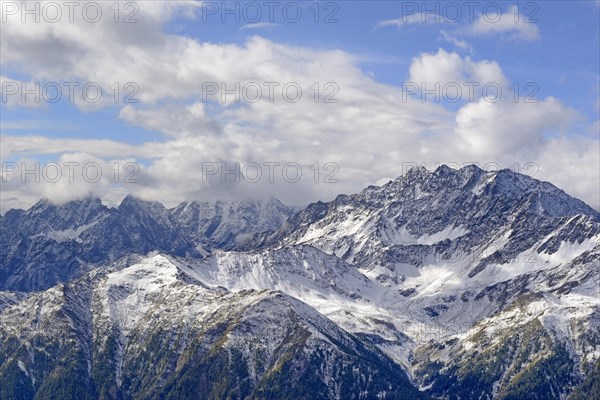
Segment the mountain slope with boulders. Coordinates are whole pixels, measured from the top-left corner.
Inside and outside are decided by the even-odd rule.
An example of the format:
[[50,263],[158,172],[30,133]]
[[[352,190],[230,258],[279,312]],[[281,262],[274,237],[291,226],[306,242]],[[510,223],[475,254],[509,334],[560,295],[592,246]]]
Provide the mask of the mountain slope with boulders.
[[279,291],[242,291],[233,293],[221,288],[210,288],[197,279],[196,271],[180,262],[158,255],[147,258],[124,260],[108,268],[94,271],[73,282],[59,285],[3,309],[0,328],[0,398],[8,399],[59,398],[64,399],[127,398],[144,399],[216,399],[231,398],[316,399],[320,398],[377,399],[425,398],[412,385],[401,368],[372,345],[346,332],[307,305]]

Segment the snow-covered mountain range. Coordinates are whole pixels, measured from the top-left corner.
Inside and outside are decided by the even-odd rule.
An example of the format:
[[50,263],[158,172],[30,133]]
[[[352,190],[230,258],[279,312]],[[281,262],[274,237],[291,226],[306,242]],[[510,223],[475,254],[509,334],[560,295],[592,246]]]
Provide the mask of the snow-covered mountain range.
[[592,398],[600,394],[600,213],[550,184],[507,170],[487,172],[472,165],[458,170],[443,166],[432,172],[419,167],[384,185],[309,206],[295,213],[275,199],[265,203],[184,203],[172,209],[128,196],[116,210],[107,207],[92,199],[57,206],[43,200],[27,211],[11,210],[1,217],[0,288],[11,291],[0,292],[0,379],[4,383],[0,398],[44,396],[50,390],[75,391],[86,398],[414,398],[423,397],[459,399]]
[[28,291],[46,289],[60,282],[66,282],[94,268],[114,261],[130,253],[145,254],[151,251],[158,251],[177,256],[203,257],[215,249],[231,249],[247,234],[277,229],[294,211],[274,198],[267,202],[249,202],[183,203],[172,209],[168,209],[158,202],[144,201],[128,195],[117,208],[107,208],[98,198],[74,201],[61,205],[55,205],[46,200],[41,200],[28,210],[10,210],[0,218],[0,241],[3,247],[0,257],[0,289]]

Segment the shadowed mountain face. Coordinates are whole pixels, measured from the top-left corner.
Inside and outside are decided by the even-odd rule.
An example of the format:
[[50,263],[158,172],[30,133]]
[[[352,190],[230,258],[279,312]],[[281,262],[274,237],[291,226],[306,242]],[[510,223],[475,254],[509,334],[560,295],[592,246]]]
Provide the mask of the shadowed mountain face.
[[[117,209],[109,209],[96,200],[77,201],[58,206],[42,201],[27,211],[11,210],[0,220],[3,245],[0,287],[27,291],[49,289],[43,293],[0,292],[0,317],[3,323],[0,376],[13,384],[9,393],[44,393],[74,379],[70,372],[74,365],[88,365],[77,379],[92,382],[96,392],[86,395],[108,398],[191,398],[198,393],[204,398],[350,398],[359,391],[367,398],[416,398],[417,392],[407,385],[406,371],[422,395],[443,398],[589,398],[594,393],[600,353],[600,214],[554,186],[507,170],[487,172],[473,166],[455,170],[443,166],[432,172],[418,167],[380,187],[372,186],[355,195],[340,195],[329,203],[313,203],[295,214],[275,199],[265,203],[184,203],[172,209],[128,196]],[[38,339],[41,316],[47,325],[62,324],[78,340]],[[67,365],[31,361],[40,347],[74,355]],[[61,376],[44,387],[44,376]],[[153,250],[163,255],[142,256]],[[307,371],[319,371],[315,378]]]
[[245,234],[276,229],[291,215],[291,210],[275,199],[265,203],[256,202],[218,203],[184,203],[173,209],[167,209],[160,203],[141,200],[128,195],[116,209],[106,207],[97,199],[73,201],[62,205],[54,205],[44,199],[27,211],[11,210],[0,218],[0,240],[4,246],[0,256],[0,288],[6,290],[39,290],[48,288],[59,282],[66,282],[97,266],[111,262],[130,253],[145,254],[154,250],[177,256],[201,257],[216,249],[229,249],[235,247],[236,241]]

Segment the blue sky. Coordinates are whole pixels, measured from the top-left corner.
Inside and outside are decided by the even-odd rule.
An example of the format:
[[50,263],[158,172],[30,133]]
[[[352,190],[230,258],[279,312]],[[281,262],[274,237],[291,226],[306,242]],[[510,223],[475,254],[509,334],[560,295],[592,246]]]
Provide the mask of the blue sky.
[[[236,8],[236,2],[136,2],[138,23],[112,22],[113,12],[106,8],[98,24],[85,21],[49,23],[20,22],[20,13],[3,1],[1,73],[5,92],[7,82],[97,82],[104,89],[105,103],[92,105],[63,98],[56,103],[24,104],[16,94],[3,97],[1,123],[3,162],[66,160],[70,157],[90,157],[107,161],[134,160],[142,165],[144,180],[136,186],[70,188],[16,182],[4,185],[5,204],[26,205],[38,197],[56,196],[57,202],[90,192],[114,202],[126,192],[171,203],[214,196],[251,196],[267,194],[304,202],[360,189],[364,185],[393,178],[403,171],[394,169],[400,160],[417,163],[479,161],[509,165],[534,161],[541,166],[539,178],[547,179],[598,208],[599,125],[600,9],[598,1],[448,2],[357,1],[329,2],[277,2],[273,21],[268,19],[269,2],[239,2],[239,22],[224,10]],[[195,164],[172,164],[180,158],[242,162],[273,160],[279,157],[308,165],[329,160],[340,164],[340,185],[313,185],[265,184],[236,189],[224,182],[221,189],[203,182],[194,188],[182,183],[190,172],[202,168]],[[310,82],[336,82],[340,104],[282,105],[232,104],[201,100],[201,79],[233,84],[272,79],[277,82],[300,81],[306,101]],[[503,105],[484,104],[480,96],[471,102],[421,101],[422,94],[415,94],[408,104],[399,100],[405,82],[445,82],[453,76],[477,81],[483,77],[501,81]],[[108,86],[133,82],[139,86],[138,103],[111,102]],[[298,6],[303,10],[297,23],[282,15],[285,6],[293,17]],[[523,104],[525,94],[533,91],[539,104]],[[362,137],[383,147],[368,150],[361,141]],[[258,21],[250,20],[258,8],[264,14]],[[308,115],[329,123],[305,122]],[[462,12],[462,18],[455,23],[455,10]],[[286,137],[286,118],[293,127]],[[370,125],[381,131],[364,133]],[[498,8],[503,14],[497,18],[492,12]],[[366,153],[357,160],[354,150]],[[121,10],[121,20],[132,8]],[[521,97],[513,97],[517,86]]]

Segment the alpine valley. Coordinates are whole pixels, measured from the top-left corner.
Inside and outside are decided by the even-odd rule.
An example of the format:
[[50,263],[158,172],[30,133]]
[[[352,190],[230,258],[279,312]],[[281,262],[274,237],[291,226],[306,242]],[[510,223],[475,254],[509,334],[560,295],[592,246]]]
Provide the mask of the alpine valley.
[[473,165],[458,170],[442,166],[431,172],[419,166],[382,186],[371,186],[354,195],[340,195],[329,203],[316,202],[298,211],[274,199],[264,202],[183,203],[170,209],[158,203],[127,196],[117,208],[108,208],[98,199],[77,200],[59,206],[43,199],[28,210],[9,210],[0,220],[0,399],[430,399],[600,399],[600,213],[551,184],[509,170],[485,171]]

